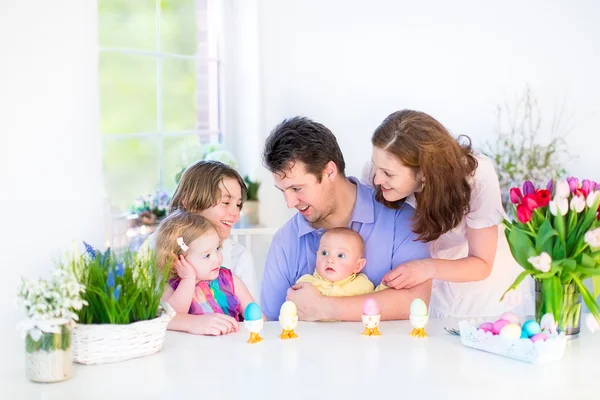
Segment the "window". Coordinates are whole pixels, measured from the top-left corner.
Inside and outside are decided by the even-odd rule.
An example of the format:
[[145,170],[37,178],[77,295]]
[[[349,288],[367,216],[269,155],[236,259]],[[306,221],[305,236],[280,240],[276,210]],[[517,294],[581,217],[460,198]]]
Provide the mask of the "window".
[[219,59],[218,54],[219,0],[99,0],[99,64],[101,133],[103,138],[103,162],[105,186],[110,202],[125,212],[138,195],[151,193],[158,189],[164,189],[172,193],[175,187],[175,174],[192,161],[200,143],[221,141],[219,106]]

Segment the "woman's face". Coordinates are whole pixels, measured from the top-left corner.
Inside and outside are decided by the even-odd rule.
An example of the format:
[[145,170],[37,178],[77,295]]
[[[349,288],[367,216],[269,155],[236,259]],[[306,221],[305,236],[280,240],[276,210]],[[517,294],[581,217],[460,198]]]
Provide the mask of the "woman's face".
[[219,185],[221,192],[220,200],[216,205],[200,212],[199,215],[209,220],[217,228],[220,239],[226,239],[230,236],[231,228],[240,218],[240,213],[242,201],[241,187],[237,180],[230,178],[226,178]]
[[388,151],[377,147],[373,147],[372,158],[375,171],[374,182],[375,186],[381,188],[382,194],[385,199],[390,202],[394,202],[403,199],[416,192],[421,191],[424,181],[420,173],[415,176],[413,169],[402,164],[400,160]]

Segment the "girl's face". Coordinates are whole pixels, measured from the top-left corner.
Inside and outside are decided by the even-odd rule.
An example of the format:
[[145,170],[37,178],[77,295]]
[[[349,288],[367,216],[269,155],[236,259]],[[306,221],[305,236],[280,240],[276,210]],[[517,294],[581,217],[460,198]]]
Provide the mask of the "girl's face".
[[188,244],[189,248],[185,255],[186,261],[192,265],[196,272],[196,276],[197,280],[213,280],[217,278],[219,273],[219,268],[221,267],[223,258],[220,247],[221,239],[215,230],[210,231]]
[[412,168],[403,165],[399,159],[386,150],[374,147],[372,154],[372,159],[375,170],[374,185],[380,187],[384,198],[391,203],[405,198],[414,193],[422,190],[424,180],[420,173],[416,177]]
[[200,212],[199,215],[209,220],[217,229],[220,238],[223,239],[229,238],[232,226],[240,219],[240,212],[242,204],[242,196],[240,184],[234,178],[226,178],[218,185],[221,192],[219,203],[214,206]]

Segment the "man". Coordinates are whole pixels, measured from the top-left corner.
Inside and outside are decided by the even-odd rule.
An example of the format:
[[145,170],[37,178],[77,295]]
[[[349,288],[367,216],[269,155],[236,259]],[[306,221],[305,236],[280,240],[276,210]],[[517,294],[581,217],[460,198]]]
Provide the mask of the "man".
[[429,302],[431,290],[431,280],[410,289],[397,290],[389,289],[367,295],[347,297],[324,297],[309,283],[294,284],[302,275],[314,273],[319,240],[325,230],[335,227],[349,227],[359,233],[365,241],[366,266],[362,270],[377,287],[385,274],[395,267],[409,260],[429,257],[427,244],[416,241],[411,226],[414,209],[406,203],[399,211],[388,208],[375,201],[373,189],[358,182],[356,178],[345,176],[345,162],[335,136],[323,125],[301,116],[282,121],[267,138],[263,155],[264,164],[272,172],[275,185],[283,194],[288,207],[297,209],[298,213],[285,224],[275,235],[267,256],[261,291],[261,308],[269,320],[277,320],[280,307],[287,298],[297,304],[299,319],[311,321],[326,320],[361,321],[363,303],[367,297],[373,297],[380,305],[383,319],[408,319],[410,302],[417,297]]

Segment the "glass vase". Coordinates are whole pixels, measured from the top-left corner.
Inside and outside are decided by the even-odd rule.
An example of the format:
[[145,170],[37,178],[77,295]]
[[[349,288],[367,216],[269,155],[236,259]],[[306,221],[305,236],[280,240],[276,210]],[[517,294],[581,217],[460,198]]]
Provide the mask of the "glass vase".
[[72,374],[71,330],[70,325],[66,324],[58,326],[60,333],[48,333],[39,331],[35,328],[29,331],[25,338],[26,361],[25,364],[27,378],[31,381],[45,383],[59,382],[71,378]]
[[551,284],[547,282],[535,280],[535,304],[536,320],[539,322],[544,314],[549,313],[554,315],[555,320],[558,324],[559,331],[563,332],[568,336],[572,337],[580,333],[581,319],[581,295],[578,287],[574,284]]

